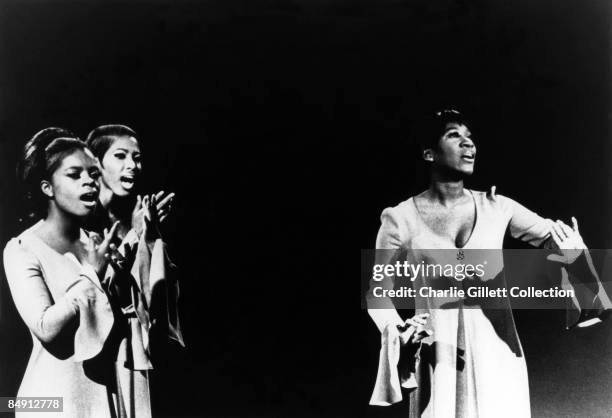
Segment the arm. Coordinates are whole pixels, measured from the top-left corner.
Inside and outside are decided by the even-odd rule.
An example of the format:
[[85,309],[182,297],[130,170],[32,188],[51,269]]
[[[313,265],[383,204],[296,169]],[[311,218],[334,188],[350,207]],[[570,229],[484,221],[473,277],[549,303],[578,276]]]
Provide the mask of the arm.
[[[376,264],[392,264],[397,258],[401,249],[401,241],[398,221],[393,208],[386,208],[381,215],[381,226],[378,233],[376,241],[376,250],[386,250],[384,251],[376,251]],[[381,333],[391,324],[398,326],[403,326],[404,322],[398,313],[390,299],[383,300],[385,309],[376,309],[368,308],[368,313]],[[385,278],[381,284],[389,286],[392,286],[392,280]],[[367,296],[367,304],[371,307],[372,289],[371,289]]]
[[[371,282],[371,287],[366,297],[368,312],[375,323],[381,334],[386,330],[393,336],[400,336],[403,346],[410,342],[418,346],[420,339],[431,334],[420,327],[426,325],[426,321],[420,317],[429,314],[421,314],[407,320],[403,320],[398,313],[392,300],[388,298],[374,298],[372,292],[373,286],[380,286],[387,289],[393,288],[394,282],[393,278],[386,278],[379,282]],[[402,256],[402,242],[399,218],[394,208],[386,208],[381,215],[381,226],[378,233],[376,243],[375,264],[393,264]]]
[[35,256],[24,248],[17,240],[13,239],[7,245],[4,251],[4,263],[6,275],[14,302],[20,315],[33,334],[43,343],[51,343],[65,328],[78,325],[78,315],[79,305],[87,303],[88,298],[92,297],[93,286],[87,277],[88,275],[95,274],[91,268],[84,268],[76,278],[74,284],[69,288],[64,296],[54,301],[45,283],[39,262]]
[[149,316],[153,325],[155,325],[160,333],[164,333],[170,338],[185,346],[182,335],[179,317],[178,301],[180,292],[176,266],[169,259],[165,242],[160,239],[155,240],[152,244],[145,244],[143,239],[140,244],[135,263],[133,273],[138,272],[137,280],[141,285],[141,291],[149,308]]
[[564,263],[561,272],[561,285],[565,288],[570,288],[574,290],[574,294],[572,298],[572,307],[567,311],[566,328],[589,326],[600,322],[604,311],[604,303],[609,304],[609,301],[594,265],[589,251],[583,241],[578,229],[577,219],[572,218],[572,228],[560,221],[554,225],[551,233],[556,253],[548,256],[549,260]]
[[537,247],[541,246],[550,239],[553,221],[542,217],[513,200],[503,196],[496,196],[493,194],[493,199],[498,201],[509,217],[509,228],[511,236]]
[[[387,406],[398,402],[402,400],[401,388],[412,389],[417,388],[416,373],[417,355],[422,338],[431,335],[431,331],[425,330],[428,314],[417,315],[405,321],[401,318],[390,299],[378,299],[374,302],[371,288],[366,298],[368,306],[368,312],[381,333],[381,347],[376,381],[370,401],[371,405]],[[376,248],[376,264],[392,264],[400,257],[402,246],[399,218],[392,207],[383,211],[381,218],[381,226],[377,237]],[[386,278],[375,284],[387,288],[393,288],[393,278]],[[407,359],[400,367],[400,357]],[[404,352],[400,347],[407,347]]]
[[562,254],[549,254],[547,258],[560,264],[561,268],[555,267],[549,275],[556,282],[565,287],[573,288],[576,295],[572,301],[573,306],[568,307],[566,325],[568,329],[582,324],[584,315],[591,315],[593,311],[599,311],[601,303],[598,295],[601,287],[600,280],[592,262],[590,255],[579,234],[576,220],[572,219],[575,227],[571,228],[559,221],[555,223],[551,220],[543,218],[514,201],[499,195],[506,210],[509,210],[511,216],[509,225],[512,236],[534,245],[558,251]]

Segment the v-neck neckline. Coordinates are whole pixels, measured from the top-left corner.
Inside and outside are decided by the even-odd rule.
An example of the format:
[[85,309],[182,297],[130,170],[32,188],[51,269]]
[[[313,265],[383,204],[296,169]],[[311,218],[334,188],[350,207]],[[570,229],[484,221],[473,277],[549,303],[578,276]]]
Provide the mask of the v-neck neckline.
[[[63,254],[59,251],[50,246],[47,242],[37,235],[34,231],[42,222],[42,220],[37,223],[27,230],[28,235],[32,236],[48,250],[57,255],[71,260],[77,264],[77,266],[82,268],[83,264],[76,255],[69,251]],[[83,229],[80,229],[80,240],[84,233]]]
[[[472,198],[474,206],[474,213],[475,217],[473,225],[470,234],[468,238],[462,246],[457,246],[455,241],[451,239],[450,241],[452,242],[454,248],[459,250],[464,249],[468,246],[472,240],[475,234],[477,228],[479,224],[479,213],[478,204],[473,192],[469,189],[463,189],[469,192]],[[436,236],[440,237],[440,235],[426,222],[417,205],[415,197],[411,198],[412,203],[416,211],[418,217],[420,221],[430,232]]]

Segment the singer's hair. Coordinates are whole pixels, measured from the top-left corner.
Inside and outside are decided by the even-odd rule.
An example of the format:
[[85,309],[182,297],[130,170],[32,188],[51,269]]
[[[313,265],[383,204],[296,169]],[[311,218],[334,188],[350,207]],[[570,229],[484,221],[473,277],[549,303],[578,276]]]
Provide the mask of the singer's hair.
[[93,153],[100,161],[102,163],[104,156],[116,139],[123,136],[131,137],[138,139],[135,131],[126,125],[116,124],[110,124],[106,125],[102,125],[92,130],[87,136],[86,143]]
[[412,135],[414,139],[419,146],[421,151],[428,149],[438,149],[440,139],[444,133],[446,128],[449,123],[455,123],[459,125],[469,125],[467,118],[459,111],[452,109],[443,109],[420,119],[415,125],[412,130]]

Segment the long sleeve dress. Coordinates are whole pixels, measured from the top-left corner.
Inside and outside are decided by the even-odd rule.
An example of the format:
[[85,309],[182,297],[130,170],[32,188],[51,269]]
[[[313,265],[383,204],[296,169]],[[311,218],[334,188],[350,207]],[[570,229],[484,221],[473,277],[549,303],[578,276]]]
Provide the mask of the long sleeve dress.
[[[500,417],[524,418],[530,416],[530,406],[527,369],[523,352],[514,323],[509,300],[501,300],[501,305],[489,310],[474,306],[466,306],[462,300],[456,300],[445,308],[441,308],[437,299],[417,296],[415,313],[430,313],[427,328],[433,329],[433,335],[424,339],[411,367],[402,379],[402,386],[410,389],[410,417],[435,418],[477,418]],[[471,191],[476,209],[476,221],[471,235],[461,250],[480,249],[501,249],[505,233],[508,227],[512,236],[537,246],[548,238],[552,221],[541,217],[512,200],[500,195],[494,196],[481,192]],[[385,209],[381,217],[382,223],[377,237],[376,248],[388,250],[406,250],[411,263],[445,263],[449,260],[435,260],[430,257],[445,257],[448,252],[431,250],[459,250],[449,238],[438,235],[424,222],[412,197],[411,198],[394,207]],[[399,356],[399,342],[390,340],[389,328],[404,324],[395,309],[370,309],[369,312],[382,334],[383,347],[378,378],[371,404],[388,405],[402,399],[399,384],[395,390],[390,390],[389,379],[399,379],[397,369],[388,366],[390,357]],[[500,250],[494,260],[488,252],[489,263],[482,281],[503,279],[503,257]],[[441,277],[428,277],[429,285]],[[414,286],[426,285],[416,279]]]
[[[166,281],[171,266],[167,261],[161,239],[153,243],[139,242],[130,276],[134,279],[128,286],[130,303],[115,298],[108,282],[114,275],[100,279],[90,265],[80,263],[71,253],[61,254],[50,247],[34,234],[37,224],[8,242],[4,251],[4,265],[13,300],[32,336],[33,348],[17,396],[24,397],[63,397],[63,412],[56,414],[47,412],[44,416],[73,417],[151,417],[151,407],[148,382],[148,370],[152,368],[148,355],[148,333],[151,325],[146,302],[150,301],[155,285]],[[168,314],[174,338],[183,343],[175,311]],[[17,417],[33,416],[38,418],[39,413],[16,412]],[[88,239],[84,230],[81,238]]]

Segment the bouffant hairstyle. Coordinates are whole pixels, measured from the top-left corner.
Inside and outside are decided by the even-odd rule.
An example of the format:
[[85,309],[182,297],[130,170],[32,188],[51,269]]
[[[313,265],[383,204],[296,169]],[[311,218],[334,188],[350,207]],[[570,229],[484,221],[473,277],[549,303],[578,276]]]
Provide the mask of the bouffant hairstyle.
[[87,136],[86,143],[96,157],[102,162],[104,156],[117,137],[125,136],[137,138],[137,135],[135,131],[126,125],[114,124],[109,124],[107,125],[102,125],[92,130]]

